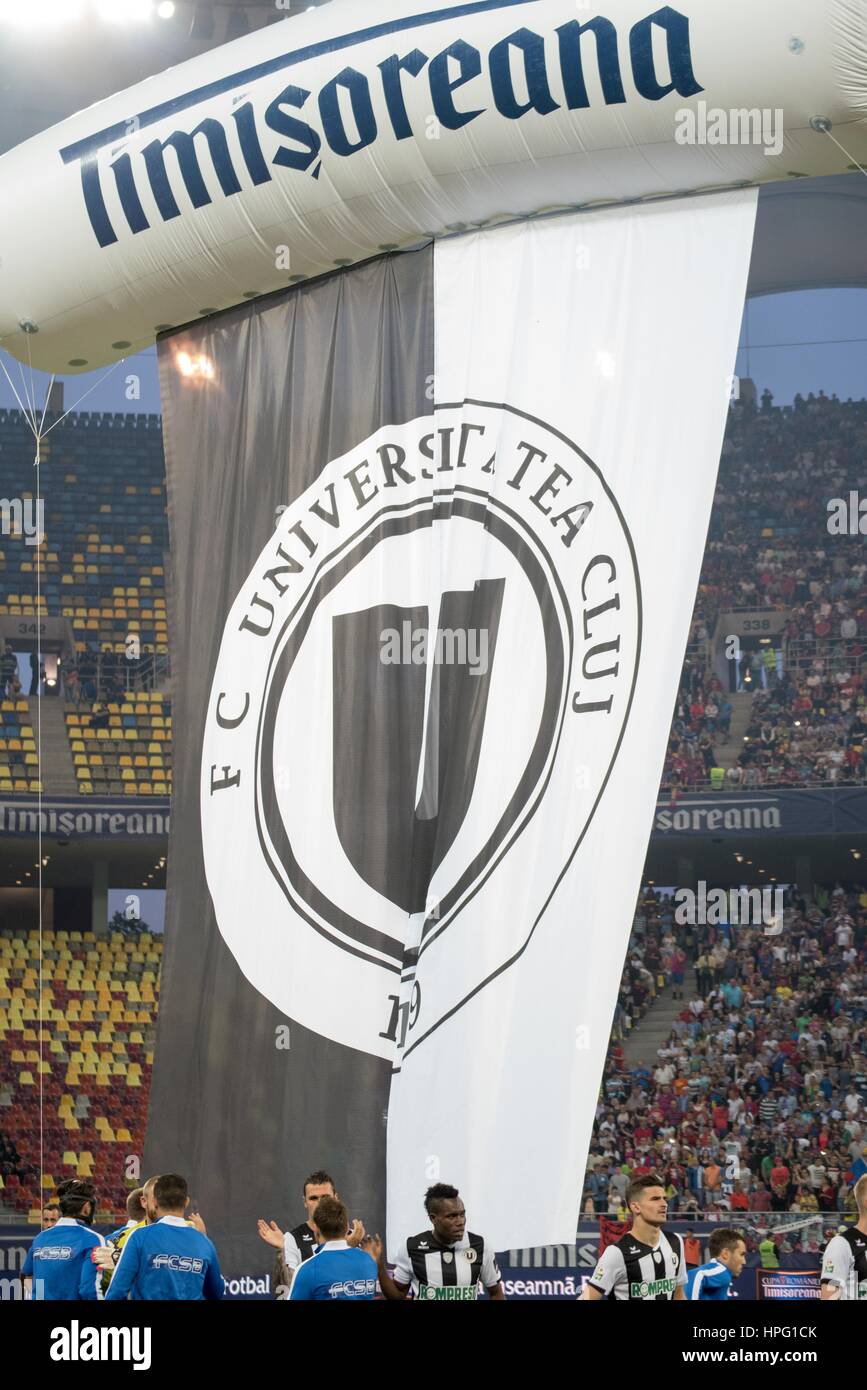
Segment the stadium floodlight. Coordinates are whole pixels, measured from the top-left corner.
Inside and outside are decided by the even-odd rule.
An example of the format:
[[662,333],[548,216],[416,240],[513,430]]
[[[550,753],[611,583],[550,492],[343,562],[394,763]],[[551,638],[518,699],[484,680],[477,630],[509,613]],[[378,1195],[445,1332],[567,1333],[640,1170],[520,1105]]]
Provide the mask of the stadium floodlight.
[[0,22],[22,28],[48,30],[80,19],[82,7],[81,0],[0,0]]
[[206,380],[213,380],[215,373],[214,364],[210,358],[203,354],[194,357],[184,351],[179,351],[175,358],[176,365],[181,375],[186,378],[196,378]]
[[146,22],[151,19],[154,7],[153,0],[97,0],[97,11],[100,17],[109,22],[123,24],[130,22]]
[[176,8],[174,0],[162,0],[157,9],[157,16],[161,19],[168,20],[174,16]]

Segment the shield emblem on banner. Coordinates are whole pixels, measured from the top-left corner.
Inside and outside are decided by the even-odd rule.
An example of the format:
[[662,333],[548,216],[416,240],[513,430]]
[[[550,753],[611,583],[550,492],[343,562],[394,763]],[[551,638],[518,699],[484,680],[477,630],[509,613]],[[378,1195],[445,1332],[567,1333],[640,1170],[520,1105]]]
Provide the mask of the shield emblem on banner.
[[[442,861],[464,821],[475,786],[488,693],[496,657],[496,639],[503,594],[503,580],[480,580],[471,591],[444,593],[432,623],[430,610],[380,606],[333,619],[333,805],[340,843],[362,879],[410,915],[422,911],[428,900],[432,873]],[[351,731],[366,725],[380,733],[380,748],[361,757]],[[484,664],[469,665],[466,634],[483,634]],[[379,685],[377,667],[383,666],[383,633],[397,646]],[[444,650],[444,634],[463,635],[463,653]],[[377,687],[376,709],[370,710],[370,691]],[[370,762],[382,770],[379,777],[369,776]],[[454,654],[465,656],[463,661],[443,661]],[[401,727],[400,740],[390,733]]]
[[[334,465],[285,513],[228,617],[205,730],[201,803],[204,858],[219,927],[252,982],[290,1015],[317,1031],[383,1056],[419,1040],[522,952],[601,797],[628,717],[640,643],[640,598],[628,530],[597,468],[551,428],[503,407],[467,403],[380,433]],[[302,983],[326,961],[351,998],[365,991],[357,1016],[320,1007]],[[557,488],[522,487],[527,460],[557,458]],[[474,438],[458,471],[447,438]],[[375,461],[384,457],[394,466],[377,475]]]

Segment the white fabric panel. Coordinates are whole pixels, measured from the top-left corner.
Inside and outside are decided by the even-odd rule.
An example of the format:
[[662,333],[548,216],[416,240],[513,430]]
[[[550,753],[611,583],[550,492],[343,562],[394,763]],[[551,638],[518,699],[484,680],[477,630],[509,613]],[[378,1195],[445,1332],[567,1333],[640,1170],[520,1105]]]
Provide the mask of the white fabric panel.
[[[745,191],[652,207],[626,209],[476,233],[436,247],[436,408],[455,436],[459,421],[477,426],[463,470],[446,475],[450,506],[462,489],[488,491],[490,521],[480,528],[479,559],[489,580],[497,574],[494,538],[501,518],[542,555],[549,595],[509,613],[507,585],[491,669],[487,716],[503,767],[498,795],[515,782],[529,728],[537,729],[546,690],[558,680],[555,664],[514,652],[507,641],[513,621],[532,636],[544,611],[568,648],[565,713],[539,785],[534,810],[461,908],[435,925],[403,987],[414,989],[411,1021],[393,1079],[388,1131],[388,1226],[391,1248],[419,1223],[419,1192],[438,1178],[461,1188],[470,1226],[499,1250],[573,1240],[583,1171],[611,1021],[643,865],[713,498],[755,221],[756,192]],[[477,828],[471,806],[455,845],[462,863]],[[587,500],[594,505],[575,536],[563,512]],[[490,800],[482,758],[475,799]],[[436,871],[431,896],[448,892],[448,874]],[[495,473],[482,476],[478,465],[496,452]]]

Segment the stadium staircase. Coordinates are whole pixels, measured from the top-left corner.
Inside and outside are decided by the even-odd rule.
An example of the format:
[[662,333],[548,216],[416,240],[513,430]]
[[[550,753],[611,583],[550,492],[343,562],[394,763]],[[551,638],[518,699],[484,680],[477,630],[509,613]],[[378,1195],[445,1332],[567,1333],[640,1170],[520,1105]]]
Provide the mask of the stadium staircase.
[[752,692],[747,692],[730,694],[729,698],[733,709],[728,742],[724,743],[718,740],[714,741],[714,749],[717,755],[718,765],[726,770],[735,765],[744,746],[743,741],[751,716]]
[[652,1068],[658,1065],[657,1051],[668,1038],[676,1018],[690,999],[696,998],[698,994],[693,967],[689,965],[685,972],[683,991],[684,1000],[673,999],[670,985],[660,992],[644,1017],[623,1042],[623,1052],[627,1067],[630,1070],[642,1065]]
[[[78,796],[78,787],[65,724],[65,702],[60,698],[48,697],[41,700],[41,766],[44,795],[61,798],[73,798]],[[39,701],[34,697],[27,700],[34,734],[38,727]]]

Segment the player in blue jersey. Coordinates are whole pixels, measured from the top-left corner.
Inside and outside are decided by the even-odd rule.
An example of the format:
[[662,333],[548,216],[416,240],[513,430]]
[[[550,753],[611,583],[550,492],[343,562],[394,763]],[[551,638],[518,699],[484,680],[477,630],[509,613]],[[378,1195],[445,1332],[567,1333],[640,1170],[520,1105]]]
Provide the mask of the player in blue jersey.
[[302,1263],[295,1273],[289,1296],[290,1301],[374,1300],[376,1294],[377,1282],[377,1265],[372,1256],[362,1249],[350,1247],[345,1239],[348,1228],[348,1213],[343,1203],[335,1197],[322,1197],[311,1217],[319,1245],[317,1252]]
[[146,1212],[144,1204],[144,1187],[138,1187],[128,1194],[126,1202],[127,1214],[127,1221],[123,1226],[110,1233],[106,1239],[109,1244],[116,1242],[120,1237],[140,1225],[146,1217]]
[[26,1256],[22,1270],[22,1278],[25,1282],[25,1296],[52,1301],[77,1300],[96,1301],[98,1297],[97,1282],[100,1274],[91,1259],[91,1252],[104,1244],[102,1236],[90,1229],[96,1211],[96,1191],[89,1181],[71,1179],[61,1183],[55,1192],[61,1215],[54,1225],[36,1236]]
[[132,1231],[126,1241],[105,1297],[107,1301],[120,1301],[128,1297],[135,1301],[183,1300],[190,1301],[215,1300],[223,1297],[224,1286],[216,1250],[212,1242],[186,1221],[184,1216],[189,1200],[186,1180],[177,1174],[165,1174],[156,1179],[152,1188],[156,1220]]
[[746,1246],[744,1238],[738,1231],[727,1227],[712,1231],[708,1244],[710,1260],[689,1272],[687,1283],[686,1299],[694,1301],[724,1300],[728,1297],[731,1284],[742,1272],[746,1257]]

